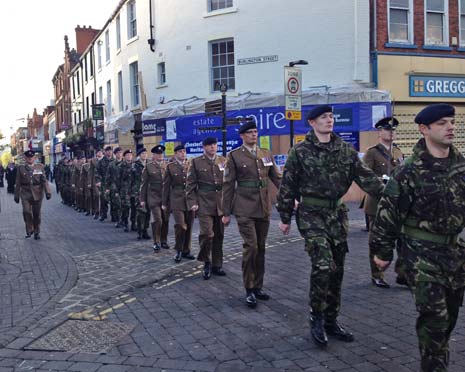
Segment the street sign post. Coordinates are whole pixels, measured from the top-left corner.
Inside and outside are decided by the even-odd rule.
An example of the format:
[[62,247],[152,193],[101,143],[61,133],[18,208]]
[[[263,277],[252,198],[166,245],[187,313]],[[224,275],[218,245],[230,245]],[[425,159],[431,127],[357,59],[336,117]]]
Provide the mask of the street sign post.
[[301,92],[302,80],[302,71],[298,68],[293,67],[285,66],[284,73],[284,84],[285,106],[285,115],[286,119],[290,121],[290,145],[292,148],[294,141],[294,120],[301,120],[302,116],[301,112],[302,104],[302,96]]

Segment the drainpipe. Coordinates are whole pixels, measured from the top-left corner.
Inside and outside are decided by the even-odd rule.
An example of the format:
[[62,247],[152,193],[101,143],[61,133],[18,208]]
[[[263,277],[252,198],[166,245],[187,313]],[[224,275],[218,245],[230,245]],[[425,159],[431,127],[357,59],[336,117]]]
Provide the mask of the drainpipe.
[[155,40],[153,37],[153,29],[154,29],[152,13],[152,0],[149,0],[149,13],[150,31],[150,39],[147,40],[150,47],[150,51],[155,52],[155,47],[154,49],[155,44]]

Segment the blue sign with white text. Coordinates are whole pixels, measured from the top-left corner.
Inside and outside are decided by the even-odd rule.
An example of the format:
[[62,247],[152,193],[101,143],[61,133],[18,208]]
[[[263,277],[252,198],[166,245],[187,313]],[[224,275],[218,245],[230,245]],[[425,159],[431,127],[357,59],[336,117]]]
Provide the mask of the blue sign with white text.
[[409,79],[409,88],[411,97],[446,97],[461,98],[465,97],[465,77],[426,76],[412,75]]

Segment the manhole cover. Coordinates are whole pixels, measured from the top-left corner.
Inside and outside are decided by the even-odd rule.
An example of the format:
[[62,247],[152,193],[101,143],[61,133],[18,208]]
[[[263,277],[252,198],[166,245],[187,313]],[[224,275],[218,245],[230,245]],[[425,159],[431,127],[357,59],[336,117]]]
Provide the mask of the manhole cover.
[[29,350],[62,351],[88,353],[106,353],[119,342],[119,340],[130,333],[135,327],[124,323],[118,323],[101,321],[68,320],[30,344],[25,349]]

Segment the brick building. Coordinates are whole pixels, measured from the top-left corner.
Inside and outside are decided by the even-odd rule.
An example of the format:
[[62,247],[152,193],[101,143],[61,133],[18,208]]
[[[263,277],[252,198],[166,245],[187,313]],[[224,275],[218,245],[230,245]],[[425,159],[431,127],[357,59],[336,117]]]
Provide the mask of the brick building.
[[[417,127],[413,122],[414,115],[425,105],[436,102],[446,102],[456,106],[459,120],[464,120],[465,113],[465,0],[370,0],[371,12],[371,45],[372,79],[377,88],[390,91],[393,98],[394,112],[402,124],[398,131],[398,142],[407,154],[419,136]],[[458,144],[461,149],[465,150],[465,130],[459,129]]]

